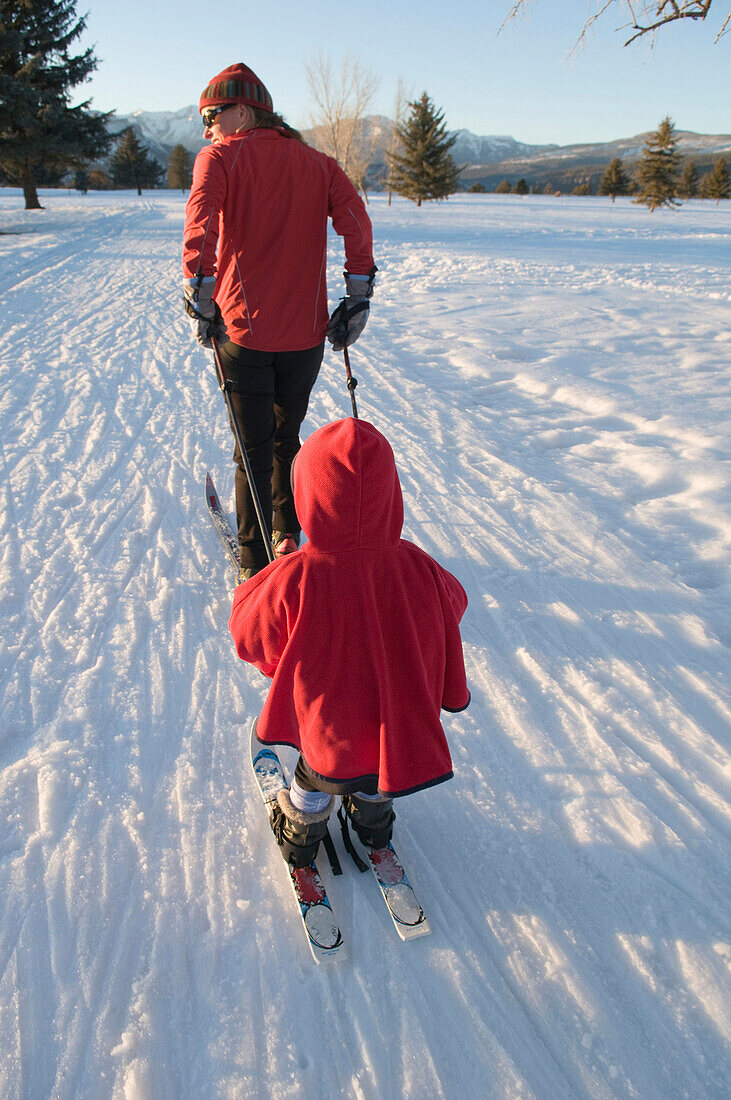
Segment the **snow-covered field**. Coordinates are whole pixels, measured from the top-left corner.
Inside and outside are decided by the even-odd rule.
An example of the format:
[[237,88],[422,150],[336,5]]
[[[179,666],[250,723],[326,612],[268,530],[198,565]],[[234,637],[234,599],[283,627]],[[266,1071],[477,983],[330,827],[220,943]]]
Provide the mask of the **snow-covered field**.
[[[396,451],[405,492],[407,534],[459,576],[471,597],[463,632],[473,703],[464,715],[445,717],[457,778],[399,803],[395,837],[433,924],[431,936],[405,945],[396,938],[373,881],[353,869],[327,883],[350,944],[350,959],[334,969],[316,968],[307,950],[248,765],[248,725],[263,700],[267,681],[237,661],[226,629],[230,579],[203,504],[203,477],[210,467],[232,508],[231,438],[209,355],[192,342],[179,300],[179,258],[184,196],[45,193],[45,211],[24,213],[18,192],[0,191],[1,726],[0,731],[0,1097],[7,1098],[357,1098],[719,1098],[729,1096],[731,1020],[730,766],[729,418],[731,410],[731,204],[688,203],[679,211],[649,213],[622,200],[466,195],[432,208],[372,199],[380,280],[368,329],[352,354],[361,414],[386,432]],[[350,411],[341,358],[328,353],[304,433]],[[335,240],[330,253],[332,298],[340,292],[341,253]]]

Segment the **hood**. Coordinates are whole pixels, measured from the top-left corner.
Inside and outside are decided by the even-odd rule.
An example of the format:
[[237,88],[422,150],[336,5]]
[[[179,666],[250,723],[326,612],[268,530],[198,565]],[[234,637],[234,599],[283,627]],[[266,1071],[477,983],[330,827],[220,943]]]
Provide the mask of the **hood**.
[[403,505],[401,489],[392,449],[385,437],[372,425],[364,420],[349,418],[329,423],[309,437],[297,455],[292,471],[295,506],[302,528],[312,546],[324,551],[335,551],[394,546],[399,542],[403,521]]

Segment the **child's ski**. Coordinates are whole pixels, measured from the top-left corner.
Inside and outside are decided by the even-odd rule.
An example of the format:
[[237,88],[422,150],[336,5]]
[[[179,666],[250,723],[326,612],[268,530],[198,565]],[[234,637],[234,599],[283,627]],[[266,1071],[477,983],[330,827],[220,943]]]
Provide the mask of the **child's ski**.
[[205,489],[207,506],[211,518],[218,532],[225,550],[234,568],[237,582],[239,577],[238,542],[228,520],[223,512],[218,495],[211,474],[207,472]]
[[402,863],[391,842],[380,848],[363,847],[368,857],[368,864],[363,860],[356,849],[350,833],[350,824],[344,805],[338,812],[344,846],[361,872],[366,872],[370,864],[396,930],[402,940],[409,940],[430,933],[430,926],[415,892],[409,881]]
[[402,940],[407,940],[428,934],[431,929],[419,901],[407,877],[402,863],[390,841],[387,846],[377,849],[368,849],[367,854],[377,882],[398,934]]
[[[299,869],[286,865],[312,955],[316,962],[327,962],[346,957],[346,946],[315,862],[313,861],[309,866]],[[279,790],[287,785],[284,769],[276,753],[271,748],[261,748],[252,729],[251,742],[252,765],[266,809],[275,801]]]

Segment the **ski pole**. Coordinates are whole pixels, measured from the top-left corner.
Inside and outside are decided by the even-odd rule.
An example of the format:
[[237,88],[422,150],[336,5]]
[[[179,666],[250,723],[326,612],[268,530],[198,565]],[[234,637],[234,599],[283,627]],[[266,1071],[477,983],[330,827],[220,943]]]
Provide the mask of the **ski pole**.
[[347,346],[343,346],[343,350],[347,379],[347,387],[350,393],[353,412],[353,417],[358,419],[358,415],[355,396],[355,389],[358,383],[356,378],[352,375],[350,365],[349,355]]
[[[346,307],[346,300],[344,297],[332,317],[332,321],[337,320],[337,326],[335,330],[336,339],[343,344],[342,350],[344,358],[347,380],[347,387],[350,393],[353,415],[354,419],[358,419],[355,391],[357,384],[357,379],[352,375],[347,344],[348,326],[348,315]],[[367,300],[364,308],[368,308]],[[358,312],[358,306],[354,311]]]
[[231,398],[231,383],[224,375],[216,339],[212,337],[212,344],[219,385],[223,393],[244,467],[247,480],[254,505],[267,556],[269,562],[274,561],[274,553],[270,536],[254,481],[253,474]]

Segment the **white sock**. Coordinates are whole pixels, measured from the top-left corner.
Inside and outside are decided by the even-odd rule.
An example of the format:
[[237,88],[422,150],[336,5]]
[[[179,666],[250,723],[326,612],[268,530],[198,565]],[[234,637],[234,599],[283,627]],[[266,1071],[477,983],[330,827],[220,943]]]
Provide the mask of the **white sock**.
[[293,778],[290,789],[290,798],[293,806],[298,810],[304,813],[319,813],[326,809],[331,799],[331,795],[325,792],[305,790],[298,785],[295,779]]

